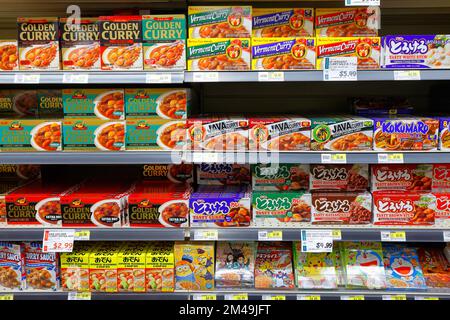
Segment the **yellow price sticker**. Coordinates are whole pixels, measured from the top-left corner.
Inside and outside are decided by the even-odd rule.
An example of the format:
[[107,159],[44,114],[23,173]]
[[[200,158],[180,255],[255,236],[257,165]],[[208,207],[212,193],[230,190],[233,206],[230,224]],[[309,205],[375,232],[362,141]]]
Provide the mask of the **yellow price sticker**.
[[394,73],[394,80],[419,80],[421,79],[421,75],[420,70],[395,70]]
[[392,300],[394,301],[407,300],[407,299],[406,295],[383,295],[382,298],[384,300]]
[[406,232],[404,231],[382,231],[381,234],[381,241],[398,241],[402,242],[406,241]]
[[216,295],[210,294],[208,295],[203,295],[201,296],[201,300],[216,300]]
[[7,294],[5,295],[0,295],[0,300],[9,301],[14,300],[14,296],[11,294]]
[[332,236],[333,240],[341,240],[342,238],[341,230],[339,229],[333,229],[332,232]]
[[406,233],[403,231],[398,231],[396,232],[391,232],[390,235],[391,239],[406,239]]
[[388,162],[399,163],[403,163],[404,161],[404,157],[402,153],[389,153],[388,156]]
[[346,154],[332,154],[331,156],[331,160],[332,162],[341,163],[345,163],[347,162],[346,158]]
[[343,296],[342,295],[341,300],[365,300],[365,297],[361,295],[356,295],[354,296]]
[[207,240],[214,241],[218,240],[218,230],[214,230],[210,229],[212,230],[195,230],[194,233],[194,240]]
[[267,235],[268,238],[271,239],[282,239],[283,233],[282,231],[269,231]]
[[432,301],[436,301],[440,300],[439,297],[416,297],[415,300],[425,300]]
[[276,296],[271,296],[271,299],[269,300],[286,300],[286,296],[282,295],[274,295]]
[[308,295],[310,296],[306,296],[305,295],[304,300],[314,301],[321,300],[321,297],[317,295]]
[[88,230],[83,230],[81,231],[76,231],[74,234],[74,240],[81,241],[89,241],[90,239],[90,231]]
[[248,300],[248,294],[244,293],[240,294],[235,294],[227,295],[228,300]]

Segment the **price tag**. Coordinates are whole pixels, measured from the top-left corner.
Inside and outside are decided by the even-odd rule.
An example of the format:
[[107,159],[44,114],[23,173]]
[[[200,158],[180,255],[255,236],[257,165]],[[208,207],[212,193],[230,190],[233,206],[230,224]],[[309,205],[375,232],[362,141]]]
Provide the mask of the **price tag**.
[[321,297],[318,295],[297,295],[297,300],[309,300],[307,301],[321,300]]
[[64,73],[63,76],[63,83],[88,83],[89,81],[89,74],[85,73]]
[[347,163],[346,156],[346,154],[321,154],[321,162],[325,164],[330,163],[336,163],[343,164]]
[[40,74],[38,73],[33,73],[29,74],[23,73],[16,73],[15,75],[14,82],[17,83],[23,83],[27,84],[29,83],[33,84],[40,83]]
[[420,70],[394,70],[394,80],[402,81],[407,80],[421,80],[421,75]]
[[380,0],[346,0],[345,3],[346,6],[380,6]]
[[206,163],[215,163],[219,162],[219,153],[205,153],[201,152],[199,153],[193,153],[192,156],[192,162],[199,163],[201,162]]
[[258,81],[262,82],[267,81],[284,81],[284,72],[258,72]]
[[341,300],[365,300],[365,297],[361,295],[353,295],[355,296],[343,295],[345,296],[341,296]]
[[332,232],[332,236],[333,240],[342,240],[342,237],[341,230],[337,229],[333,229]]
[[399,164],[404,163],[404,157],[402,153],[391,153],[385,154],[387,153],[380,153],[382,154],[378,154],[378,163],[401,163]]
[[75,231],[74,236],[74,240],[77,241],[89,241],[90,239],[90,231],[88,230],[82,230],[80,231]]
[[205,241],[217,241],[218,239],[218,230],[209,229],[207,230],[194,230],[194,240]]
[[248,300],[248,294],[246,293],[242,293],[240,294],[226,294],[225,296],[225,300]]
[[443,240],[446,242],[450,242],[450,231],[444,231],[443,234]]
[[357,57],[326,57],[323,64],[324,68],[323,73],[323,81],[357,81]]
[[14,300],[14,298],[13,294],[6,294],[4,295],[0,295],[0,301],[4,300],[5,301],[9,301]]
[[282,241],[283,235],[283,234],[282,230],[277,230],[269,231],[265,230],[261,230],[259,231],[258,232],[258,240],[261,241]]
[[73,250],[74,235],[75,231],[72,229],[45,229],[43,237],[43,252],[72,252]]
[[316,252],[314,253],[323,252],[332,252],[333,248],[333,234],[332,230],[301,230],[301,247],[302,252]]
[[217,72],[194,72],[193,75],[193,82],[218,82],[219,78],[219,73]]
[[407,300],[406,295],[382,295],[382,300],[390,300],[394,301]]
[[217,298],[215,294],[194,294],[193,296],[193,300],[217,300]]
[[68,295],[68,300],[91,300],[92,296],[91,297],[91,292],[69,292]]
[[146,83],[172,83],[172,75],[169,73],[146,73]]
[[423,296],[415,296],[414,299],[417,300],[421,300],[436,301],[440,300],[439,297]]
[[286,296],[284,295],[263,295],[262,298],[262,300],[286,300]]
[[405,231],[381,231],[381,241],[388,241],[405,242],[406,240],[406,235]]

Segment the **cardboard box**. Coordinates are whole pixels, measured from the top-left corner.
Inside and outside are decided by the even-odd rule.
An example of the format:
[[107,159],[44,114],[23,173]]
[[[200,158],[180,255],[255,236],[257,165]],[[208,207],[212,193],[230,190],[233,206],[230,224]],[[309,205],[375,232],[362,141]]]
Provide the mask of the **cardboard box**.
[[341,191],[364,191],[368,189],[369,185],[369,169],[367,164],[314,164],[310,166],[310,190]]
[[436,193],[432,193],[435,195],[436,199],[436,203],[435,222],[437,223],[442,222],[444,223],[450,220],[450,193],[444,193],[438,192]]
[[26,291],[58,291],[60,286],[59,287],[60,278],[59,257],[58,253],[52,252],[43,252],[42,242],[26,242],[22,244],[22,249],[24,253],[24,266],[26,277]]
[[450,192],[450,164],[433,164],[432,167],[432,187],[431,187],[433,192],[443,192],[445,193]]
[[90,275],[89,280],[89,290],[92,292],[107,292],[109,293],[118,292],[118,281],[117,277],[118,259],[119,250],[122,245],[118,243],[105,243],[95,246],[89,256],[89,271]]
[[[170,242],[152,242],[147,245],[145,270],[146,276],[146,292],[173,292],[175,287],[175,273],[174,248],[174,244]],[[189,272],[186,268],[179,267],[179,279],[181,280],[183,276],[182,273]],[[179,266],[183,265],[183,263],[178,262]]]
[[450,117],[448,117],[442,116],[444,117],[439,117],[439,150],[445,151],[449,151],[450,149]]
[[196,180],[199,185],[234,185],[249,184],[251,180],[250,165],[242,164],[211,163],[202,163],[197,166],[197,180]]
[[61,289],[64,291],[73,291],[82,292],[89,291],[89,256],[92,248],[85,245],[80,245],[78,242],[74,247],[73,251],[69,253],[68,252],[60,253],[61,279]]
[[18,70],[18,56],[19,58],[18,49],[18,44],[16,40],[0,40],[0,71],[4,72],[9,71],[14,71]]
[[311,37],[315,36],[314,31],[314,8],[252,8],[252,38],[261,37]]
[[383,165],[377,164],[379,165],[371,165],[371,191],[386,190],[413,191],[431,191],[432,185],[432,179],[433,165],[429,164],[389,164]]
[[20,291],[24,290],[26,286],[25,278],[24,259],[20,244],[16,244],[11,242],[0,241],[0,291],[7,291],[9,292],[17,290]]
[[117,283],[119,292],[146,292],[146,279],[145,275],[146,269],[146,248],[145,243],[133,242],[129,242],[123,244],[118,253],[117,262]]
[[304,190],[309,189],[309,164],[288,164],[284,163],[278,164],[273,163],[271,164],[261,164],[251,165],[252,179],[252,190],[257,191],[276,191],[299,190]]
[[146,164],[141,166],[139,175],[142,180],[147,181],[159,181],[164,180],[179,184],[180,183],[192,183],[194,174],[193,171],[194,164],[183,164]]

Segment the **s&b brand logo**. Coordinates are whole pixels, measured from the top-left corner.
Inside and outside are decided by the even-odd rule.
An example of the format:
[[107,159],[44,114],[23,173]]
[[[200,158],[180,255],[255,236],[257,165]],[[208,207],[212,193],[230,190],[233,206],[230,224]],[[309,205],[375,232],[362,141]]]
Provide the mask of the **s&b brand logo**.
[[152,206],[151,202],[147,199],[143,199],[145,200],[140,201],[138,205],[138,207],[152,207]]
[[72,207],[83,207],[84,205],[80,199],[76,199],[72,201],[70,205]]
[[13,130],[23,130],[23,128],[20,122],[18,121],[13,121],[12,123],[11,121],[10,128],[8,129]]
[[79,121],[75,122],[73,126],[73,130],[87,130],[87,128],[84,122],[82,121]]
[[18,198],[15,202],[15,204],[21,206],[28,205],[28,202],[26,198],[22,197],[20,198]]

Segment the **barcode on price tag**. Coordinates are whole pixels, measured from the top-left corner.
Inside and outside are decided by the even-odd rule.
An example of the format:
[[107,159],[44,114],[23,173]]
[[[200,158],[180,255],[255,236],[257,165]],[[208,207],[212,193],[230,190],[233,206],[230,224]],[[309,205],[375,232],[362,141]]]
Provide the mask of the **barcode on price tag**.
[[381,241],[388,241],[405,242],[406,240],[406,233],[403,231],[381,231]]
[[172,83],[172,75],[169,73],[146,73],[146,83]]
[[343,164],[347,163],[346,154],[321,154],[321,162],[325,164],[330,163],[338,163]]
[[43,252],[73,252],[73,247],[75,230],[71,229],[45,229],[43,237]]
[[91,300],[92,296],[91,297],[91,292],[69,292],[68,295],[68,300]]
[[333,230],[301,230],[301,252],[314,252],[316,253],[321,252],[332,252],[333,248]]
[[3,294],[5,295],[0,295],[0,301],[9,301],[14,300],[14,298],[13,294]]
[[420,70],[394,70],[394,80],[402,81],[407,80],[421,80],[421,75]]
[[217,298],[215,294],[195,294],[192,296],[192,300],[217,300]]
[[406,295],[382,295],[382,300],[390,300],[394,301],[407,300]]
[[321,299],[320,295],[297,295],[297,300],[303,300],[312,301],[316,301],[321,300]]
[[390,153],[388,154],[384,153],[380,153],[382,154],[378,154],[378,163],[404,163],[404,157],[402,153]]
[[193,75],[193,81],[196,82],[217,82],[219,79],[219,73],[217,72],[194,72]]
[[89,81],[89,74],[85,73],[64,73],[63,76],[63,83],[88,83]]
[[259,72],[258,75],[258,81],[262,82],[267,81],[284,81],[284,72]]
[[76,231],[74,234],[74,240],[77,241],[89,241],[90,239],[90,231],[88,230],[82,230],[80,231]]
[[209,229],[207,230],[195,230],[194,233],[194,240],[203,241],[217,241],[218,239],[218,230]]
[[343,295],[342,297],[341,295],[341,300],[365,300],[365,297],[361,295],[356,295],[352,296],[348,295]]
[[269,231],[265,230],[261,230],[259,231],[258,232],[258,240],[261,241],[282,241],[283,239],[283,234],[282,230],[277,230]]
[[263,295],[262,298],[262,300],[286,300],[286,296],[284,295]]
[[33,73],[29,74],[23,73],[17,73],[16,75],[15,73],[14,83],[28,83],[33,84],[40,83],[40,74],[38,73]]
[[323,65],[324,66],[323,73],[323,81],[357,81],[357,57],[325,57]]
[[239,294],[226,294],[225,296],[225,300],[248,300],[248,294],[246,293],[241,293]]
[[380,0],[346,0],[345,3],[346,6],[380,6]]

